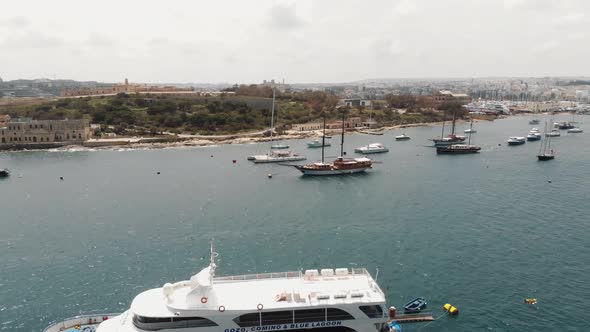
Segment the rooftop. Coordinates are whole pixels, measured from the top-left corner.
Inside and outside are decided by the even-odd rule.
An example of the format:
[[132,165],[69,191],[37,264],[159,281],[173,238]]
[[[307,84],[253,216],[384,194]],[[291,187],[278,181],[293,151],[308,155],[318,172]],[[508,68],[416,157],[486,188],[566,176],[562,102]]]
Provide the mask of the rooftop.
[[210,269],[207,268],[187,281],[183,281],[173,284],[167,284],[163,287],[149,290],[138,295],[133,301],[131,309],[134,313],[145,316],[156,317],[184,311],[217,311],[221,305],[228,311],[256,311],[259,304],[263,305],[264,309],[288,309],[302,307],[366,303],[385,303],[385,298],[383,292],[365,269],[336,269],[308,270],[304,273],[298,271],[294,272],[269,273],[249,275],[220,277],[207,281]]

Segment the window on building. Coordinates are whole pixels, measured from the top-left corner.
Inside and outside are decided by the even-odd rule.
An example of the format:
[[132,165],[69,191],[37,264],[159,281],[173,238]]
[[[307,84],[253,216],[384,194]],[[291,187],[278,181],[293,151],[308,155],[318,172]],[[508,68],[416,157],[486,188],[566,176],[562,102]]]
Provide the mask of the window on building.
[[37,137],[33,137],[33,142],[37,142]]
[[334,308],[328,308],[327,310],[327,314],[326,316],[328,321],[352,320],[356,319],[352,316],[352,315],[345,311],[340,309]]
[[216,323],[208,319],[200,317],[146,317],[134,315],[133,320],[133,324],[139,329],[147,331],[156,331],[166,329],[179,329],[199,327],[206,327],[219,326]]
[[245,314],[235,318],[234,322],[241,327],[246,327],[259,326],[260,324],[260,314],[258,313],[252,313],[248,314]]
[[314,322],[325,321],[326,317],[325,309],[304,309],[302,310],[296,310],[295,313],[295,323],[312,322]]
[[274,312],[263,312],[262,315],[262,325],[290,324],[293,323],[293,311],[276,311]]
[[383,316],[383,310],[381,306],[379,305],[370,305],[366,306],[360,306],[359,309],[365,313],[369,318],[382,318]]
[[4,137],[2,137],[2,143],[6,143],[6,141]]

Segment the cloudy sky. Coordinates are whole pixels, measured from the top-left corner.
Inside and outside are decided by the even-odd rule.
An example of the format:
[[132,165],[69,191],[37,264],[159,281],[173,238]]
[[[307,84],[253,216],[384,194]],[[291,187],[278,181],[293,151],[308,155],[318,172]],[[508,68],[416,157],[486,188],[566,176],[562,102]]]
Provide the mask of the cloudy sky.
[[283,79],[287,82],[341,82],[372,78],[519,76],[573,76],[590,75],[590,0],[260,0],[158,0],[103,0],[99,1],[61,0],[19,0],[4,2],[0,8],[0,77],[7,79],[49,77],[117,82],[126,77],[135,82],[258,82],[264,79]]

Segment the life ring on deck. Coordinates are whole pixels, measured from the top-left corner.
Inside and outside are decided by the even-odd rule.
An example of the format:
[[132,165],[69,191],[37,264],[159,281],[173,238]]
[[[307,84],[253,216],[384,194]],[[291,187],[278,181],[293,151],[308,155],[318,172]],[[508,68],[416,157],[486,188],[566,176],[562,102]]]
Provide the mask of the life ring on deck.
[[224,312],[225,310],[225,308],[222,304],[221,307],[220,305],[218,309],[219,311],[220,312]]
[[263,306],[260,302],[257,306],[258,311],[259,310],[262,310],[263,308]]
[[202,305],[203,304],[207,303],[208,299],[207,297],[202,297],[200,301],[201,301]]

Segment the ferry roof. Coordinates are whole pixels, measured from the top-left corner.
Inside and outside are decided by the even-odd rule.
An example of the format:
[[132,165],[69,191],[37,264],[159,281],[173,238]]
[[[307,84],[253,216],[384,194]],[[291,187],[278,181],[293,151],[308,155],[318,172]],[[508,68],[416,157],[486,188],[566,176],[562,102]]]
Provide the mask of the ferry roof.
[[271,273],[214,278],[212,283],[197,284],[196,279],[204,272],[210,272],[206,269],[189,280],[146,291],[138,295],[132,302],[131,311],[138,315],[150,317],[163,317],[177,314],[183,315],[188,313],[206,315],[217,314],[221,305],[227,312],[236,311],[256,312],[261,304],[264,310],[284,310],[320,306],[372,303],[385,304],[385,298],[381,289],[365,269],[337,269],[309,270],[304,273],[294,272]]

